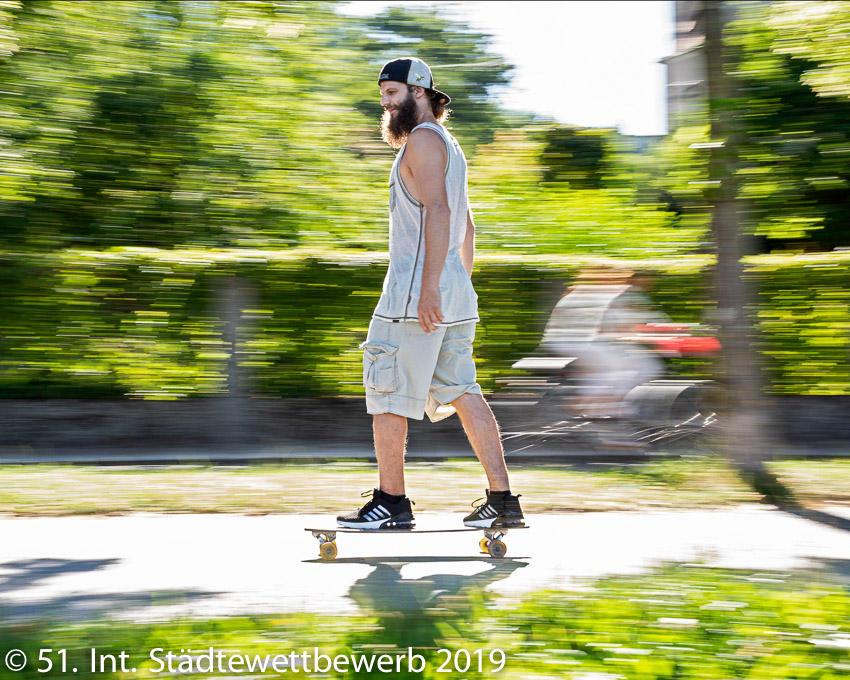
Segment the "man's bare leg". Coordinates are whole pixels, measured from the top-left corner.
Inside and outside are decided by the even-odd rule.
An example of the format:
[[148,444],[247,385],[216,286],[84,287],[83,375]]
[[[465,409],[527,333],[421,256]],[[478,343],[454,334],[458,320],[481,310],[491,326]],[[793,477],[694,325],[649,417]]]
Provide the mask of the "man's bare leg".
[[373,416],[373,426],[376,455],[379,467],[379,487],[385,494],[394,495],[405,495],[404,472],[404,458],[407,433],[407,418],[395,414],[387,413]]
[[507,491],[510,487],[498,425],[489,406],[480,394],[466,393],[451,403],[456,409],[471,445],[483,467],[488,480],[489,491]]

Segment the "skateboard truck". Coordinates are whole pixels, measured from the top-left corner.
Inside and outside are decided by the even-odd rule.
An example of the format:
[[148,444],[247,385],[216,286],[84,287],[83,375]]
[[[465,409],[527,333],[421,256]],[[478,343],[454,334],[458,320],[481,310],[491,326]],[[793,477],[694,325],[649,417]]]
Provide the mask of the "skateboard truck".
[[336,531],[323,531],[311,530],[311,535],[319,541],[319,555],[322,560],[330,561],[336,558],[338,552],[335,541],[336,535]]

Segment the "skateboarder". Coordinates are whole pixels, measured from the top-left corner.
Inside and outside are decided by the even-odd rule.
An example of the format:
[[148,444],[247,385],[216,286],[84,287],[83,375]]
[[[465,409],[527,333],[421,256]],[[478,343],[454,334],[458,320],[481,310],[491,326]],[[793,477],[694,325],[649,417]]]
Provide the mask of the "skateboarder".
[[413,527],[412,501],[405,495],[404,460],[408,418],[422,419],[426,412],[433,423],[457,412],[471,444],[487,475],[486,499],[463,522],[470,527],[495,527],[521,524],[523,517],[518,498],[511,493],[498,426],[477,385],[472,346],[478,314],[477,297],[471,282],[474,251],[474,224],[468,203],[466,159],[456,139],[441,125],[448,117],[449,96],[435,89],[430,68],[419,58],[399,58],[385,64],[378,80],[384,112],[381,123],[383,140],[399,150],[390,174],[389,269],[362,348],[367,412],[373,415],[374,438],[379,470],[379,488],[373,490],[371,499],[361,509],[336,518],[343,527],[371,529]]

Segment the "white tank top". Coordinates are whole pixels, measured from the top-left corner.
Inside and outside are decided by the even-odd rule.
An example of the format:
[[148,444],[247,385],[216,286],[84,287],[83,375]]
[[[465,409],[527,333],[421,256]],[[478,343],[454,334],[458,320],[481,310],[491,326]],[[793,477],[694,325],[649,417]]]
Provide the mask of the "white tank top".
[[[398,153],[391,171],[389,185],[390,189],[389,264],[380,299],[373,316],[387,322],[418,321],[417,313],[425,254],[425,206],[410,195],[403,183],[400,171],[400,163],[406,148],[406,143]],[[466,159],[457,141],[442,126],[432,123],[423,123],[413,130],[425,127],[438,133],[447,147],[447,163],[445,173],[446,190],[450,212],[450,239],[447,257],[439,280],[443,318],[442,325],[455,325],[479,320],[477,309],[477,297],[468,274],[462,264],[461,249],[466,233],[468,204]]]

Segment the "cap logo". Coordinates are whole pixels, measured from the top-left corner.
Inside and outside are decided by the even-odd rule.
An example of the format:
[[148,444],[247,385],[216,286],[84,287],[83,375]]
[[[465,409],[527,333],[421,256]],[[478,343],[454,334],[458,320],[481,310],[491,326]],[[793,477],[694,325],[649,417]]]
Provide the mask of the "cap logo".
[[381,74],[380,79],[389,79],[389,73],[387,72],[385,72]]

